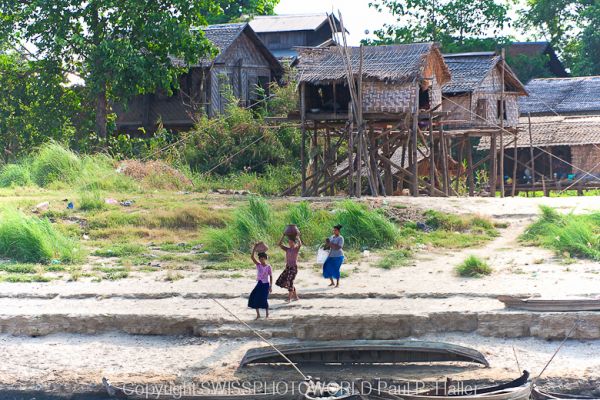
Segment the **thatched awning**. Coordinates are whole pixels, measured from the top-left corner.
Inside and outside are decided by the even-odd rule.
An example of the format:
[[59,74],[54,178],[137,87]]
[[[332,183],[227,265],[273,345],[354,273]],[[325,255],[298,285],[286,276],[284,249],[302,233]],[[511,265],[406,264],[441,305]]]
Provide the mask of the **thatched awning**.
[[[522,148],[529,147],[531,142],[534,147],[569,146],[592,145],[600,145],[600,116],[586,116],[574,117],[554,116],[552,117],[531,117],[531,126],[532,140],[530,142],[528,117],[521,117],[520,121],[517,147]],[[478,147],[479,150],[488,150],[490,147],[490,137],[483,137]]]
[[[379,46],[363,46],[363,79],[401,83],[419,82],[433,77],[423,75],[427,66],[431,66],[439,83],[443,84],[450,80],[450,73],[437,46],[431,43]],[[297,81],[314,84],[343,81],[347,79],[345,64],[338,47],[325,48],[300,48],[297,66]],[[360,47],[355,47],[349,48],[353,73],[358,74],[360,61]]]

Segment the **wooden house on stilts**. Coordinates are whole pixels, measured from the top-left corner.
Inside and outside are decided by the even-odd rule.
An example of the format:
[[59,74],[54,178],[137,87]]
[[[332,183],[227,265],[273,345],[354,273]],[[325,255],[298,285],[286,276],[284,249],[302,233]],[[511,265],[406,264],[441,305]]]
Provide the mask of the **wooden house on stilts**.
[[[442,87],[443,96],[442,109],[448,114],[444,122],[446,135],[452,142],[451,146],[460,164],[466,161],[466,168],[459,169],[450,185],[454,184],[454,192],[458,191],[460,178],[466,174],[469,194],[473,197],[475,190],[474,171],[487,162],[489,166],[489,193],[494,196],[498,187],[504,194],[504,176],[512,177],[515,173],[513,163],[514,155],[504,149],[511,147],[511,152],[517,141],[519,118],[519,99],[523,96],[527,96],[527,91],[516,75],[500,55],[493,52],[451,54],[443,56],[451,72],[451,80]],[[493,149],[483,158],[473,164],[473,147],[481,138],[481,143],[487,143],[488,149]],[[503,161],[506,156],[507,162]]]
[[159,124],[170,130],[177,131],[184,131],[193,127],[199,115],[215,116],[223,112],[228,100],[227,91],[237,98],[243,106],[250,106],[260,99],[260,88],[267,92],[271,82],[276,81],[283,76],[283,67],[266,47],[247,23],[210,25],[203,28],[204,35],[218,51],[217,57],[204,57],[195,64],[188,66],[181,59],[172,58],[171,63],[177,66],[189,68],[187,72],[179,76],[179,88],[172,96],[162,89],[155,93],[137,96],[129,101],[126,106],[115,104],[114,109],[117,115],[117,126],[120,132],[135,132],[141,129],[147,132],[154,132]]
[[[403,174],[410,182],[412,194],[418,196],[420,184],[439,195],[444,194],[417,176],[418,141],[429,133],[422,127],[439,123],[443,113],[437,112],[442,104],[442,86],[450,80],[449,71],[437,46],[431,43],[371,47],[347,47],[337,46],[326,48],[300,49],[296,64],[300,98],[300,115],[302,134],[302,193],[305,197],[332,193],[337,184],[343,181],[347,194],[360,196],[363,192],[373,195],[392,194],[398,179],[394,172]],[[405,168],[390,159],[400,146],[408,149],[409,168]],[[306,147],[310,140],[310,152]]]

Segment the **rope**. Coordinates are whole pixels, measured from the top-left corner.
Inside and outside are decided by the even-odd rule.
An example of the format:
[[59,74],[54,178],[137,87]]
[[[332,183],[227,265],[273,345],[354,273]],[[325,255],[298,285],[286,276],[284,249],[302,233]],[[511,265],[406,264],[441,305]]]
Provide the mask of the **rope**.
[[563,340],[550,359],[546,364],[538,376],[533,380],[534,384],[542,375],[553,360],[565,343],[569,338],[579,323],[579,320],[576,320],[572,327]]
[[239,322],[245,326],[249,329],[262,340],[275,350],[279,355],[283,358],[302,376],[304,380],[309,381],[312,379],[303,373],[300,369],[271,342],[265,338],[256,330],[250,326],[250,325],[243,321],[236,315],[221,303],[213,298],[209,298],[222,308]]

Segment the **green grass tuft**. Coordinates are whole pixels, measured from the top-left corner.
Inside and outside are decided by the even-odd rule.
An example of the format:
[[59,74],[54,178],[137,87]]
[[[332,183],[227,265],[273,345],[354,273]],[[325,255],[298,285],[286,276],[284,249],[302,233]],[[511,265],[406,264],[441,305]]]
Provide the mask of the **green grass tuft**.
[[0,172],[0,187],[6,187],[27,186],[32,183],[30,173],[27,165],[17,164],[10,164],[3,166]]
[[140,255],[148,249],[144,246],[139,244],[127,243],[122,244],[116,244],[100,249],[96,250],[92,255],[103,257],[122,257]]
[[81,160],[74,152],[54,142],[50,142],[42,146],[34,157],[31,166],[31,175],[35,183],[43,188],[55,182],[71,183],[80,175],[82,168]]
[[600,213],[577,215],[572,214],[562,215],[552,208],[541,206],[542,213],[539,219],[529,226],[527,230],[521,237],[522,240],[533,245],[537,245],[554,250],[558,253],[570,257],[575,257],[591,259],[596,261],[600,261]]
[[350,201],[345,201],[340,204],[340,208],[335,214],[334,220],[336,224],[340,224],[343,226],[342,233],[345,239],[345,246],[349,248],[361,249],[364,248],[383,248],[393,246],[398,242],[399,234],[397,227],[378,211],[370,210],[364,205]]
[[463,262],[456,267],[456,271],[459,276],[466,277],[479,277],[489,275],[492,273],[491,267],[483,260],[474,255],[470,255],[472,256],[467,257]]
[[104,198],[99,191],[95,190],[88,190],[90,191],[85,191],[80,195],[79,204],[79,208],[83,211],[96,211],[105,209],[107,206],[105,202]]
[[8,258],[14,261],[26,263],[48,263],[55,259],[68,263],[80,260],[82,256],[78,243],[64,235],[53,227],[49,220],[31,216],[27,216],[16,210],[2,210],[0,214],[0,256]]
[[376,264],[377,267],[388,270],[399,267],[406,266],[410,260],[411,254],[410,250],[404,249],[396,250],[386,253]]

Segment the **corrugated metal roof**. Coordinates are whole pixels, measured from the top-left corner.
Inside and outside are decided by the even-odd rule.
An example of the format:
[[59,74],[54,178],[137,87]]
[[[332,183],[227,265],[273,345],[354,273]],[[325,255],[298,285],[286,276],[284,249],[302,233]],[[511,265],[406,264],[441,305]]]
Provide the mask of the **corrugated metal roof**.
[[523,116],[528,113],[535,114],[560,114],[587,113],[600,112],[600,76],[594,76],[590,77],[557,78],[541,79],[534,79],[527,84],[526,88],[530,95],[528,98],[522,98],[519,103],[520,111]]
[[[600,144],[600,116],[576,117],[554,116],[556,117],[532,117],[531,122],[532,142],[534,147],[557,146],[565,145],[566,146]],[[529,128],[528,117],[520,117],[520,132],[518,138],[517,147],[530,147]],[[490,141],[488,136],[481,139],[478,149],[483,150],[487,150],[490,146]]]
[[[373,79],[404,83],[415,81],[423,78],[422,72],[429,56],[433,54],[439,58],[439,67],[441,74],[437,80],[442,84],[448,81],[450,77],[448,69],[437,47],[431,43],[382,46],[363,46],[363,75],[365,79]],[[299,49],[299,56],[297,64],[298,82],[309,82],[313,83],[320,82],[337,81],[346,79],[346,73],[343,60],[338,47],[328,48],[305,48]],[[360,47],[349,48],[353,72],[358,73],[360,60]]]
[[328,24],[326,13],[316,13],[312,14],[300,14],[268,16],[257,16],[249,23],[256,33],[261,33],[283,32],[302,31],[315,31],[320,28],[323,24]]

